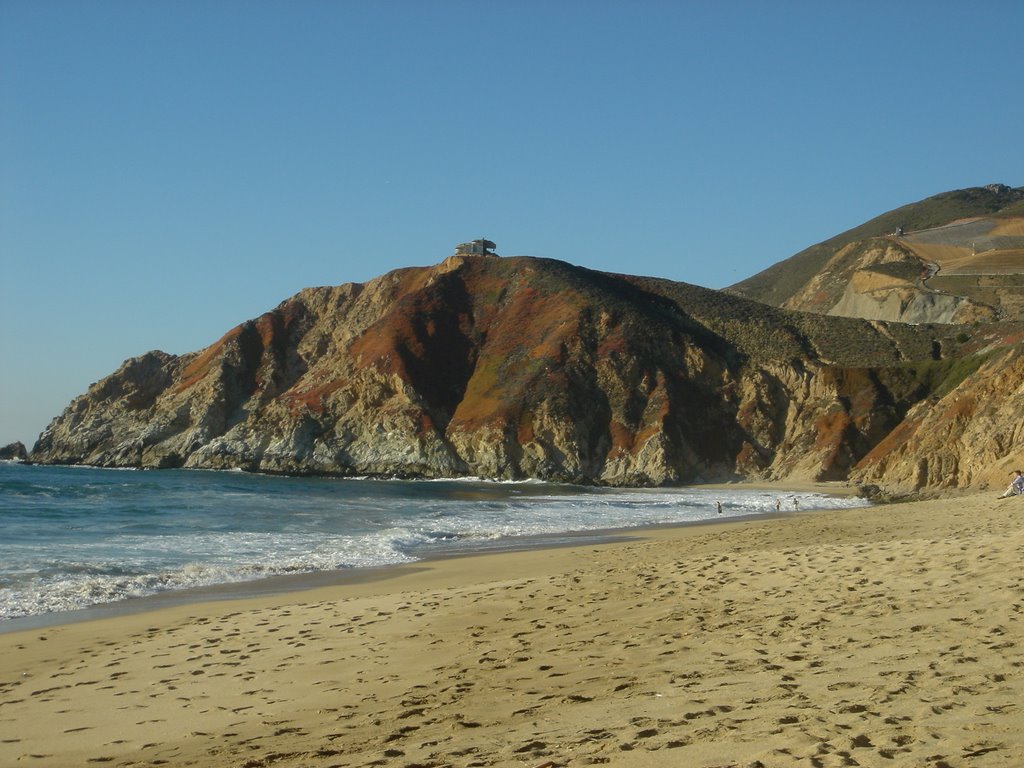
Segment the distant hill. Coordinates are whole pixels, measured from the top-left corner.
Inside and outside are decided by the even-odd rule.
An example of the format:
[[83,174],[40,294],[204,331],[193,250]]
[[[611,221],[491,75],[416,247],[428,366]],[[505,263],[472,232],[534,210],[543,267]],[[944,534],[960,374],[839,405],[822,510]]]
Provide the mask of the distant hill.
[[997,184],[943,193],[891,211],[799,253],[725,290],[731,293],[779,307],[825,314],[880,320],[965,323],[1001,319],[1024,319],[1024,189]]
[[1024,326],[992,323],[978,329],[876,322],[778,309],[719,291],[658,279],[597,272],[550,259],[458,254],[434,266],[396,270],[366,283],[305,289],[258,318],[240,324],[203,350],[179,356],[155,352],[131,359],[75,400],[40,436],[29,458],[33,462],[145,468],[180,467],[349,476],[526,478],[609,485],[655,485],[745,478],[859,480],[891,489],[924,491],[1003,481],[1024,441],[1017,424],[1024,405]]

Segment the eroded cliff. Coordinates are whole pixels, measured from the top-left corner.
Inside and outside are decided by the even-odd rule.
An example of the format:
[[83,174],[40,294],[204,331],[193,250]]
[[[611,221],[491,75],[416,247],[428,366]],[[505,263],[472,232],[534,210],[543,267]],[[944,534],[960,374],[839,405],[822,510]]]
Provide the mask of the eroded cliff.
[[[128,467],[191,467],[303,474],[439,477],[537,478],[580,483],[643,485],[745,478],[860,478],[896,488],[948,486],[952,481],[937,457],[923,474],[915,462],[928,431],[918,427],[903,440],[896,437],[946,406],[938,385],[918,369],[962,356],[967,348],[948,328],[893,325],[779,310],[711,290],[669,281],[599,273],[552,260],[458,255],[436,266],[394,271],[367,284],[306,289],[257,319],[241,324],[205,350],[180,357],[157,352],[134,358],[73,402],[42,434],[31,455],[36,462]],[[1001,430],[968,457],[957,453],[953,485],[985,476],[981,464],[1019,444],[1022,435]],[[969,386],[1004,375],[1007,387],[1020,365],[992,353]],[[969,418],[982,419],[983,402]]]
[[735,294],[789,309],[842,316],[907,323],[968,323],[1024,319],[1024,189],[993,183],[986,186],[948,192],[896,209],[803,251],[727,289]]

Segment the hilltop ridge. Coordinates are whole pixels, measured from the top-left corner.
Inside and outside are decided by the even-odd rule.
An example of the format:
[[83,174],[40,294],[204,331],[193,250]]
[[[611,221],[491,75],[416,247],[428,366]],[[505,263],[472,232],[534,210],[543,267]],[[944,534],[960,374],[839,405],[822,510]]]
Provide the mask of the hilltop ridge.
[[[742,479],[853,479],[898,489],[935,490],[997,480],[1005,466],[1005,451],[1023,438],[1012,430],[1020,409],[1024,364],[1019,326],[992,324],[966,335],[958,326],[914,326],[790,311],[706,288],[659,279],[597,272],[550,259],[457,255],[433,266],[395,270],[367,283],[305,289],[265,314],[237,326],[204,350],[179,356],[155,351],[131,360],[79,397],[42,433],[31,454],[32,461],[123,467],[185,467],[346,476],[527,478],[608,485],[650,485]],[[953,413],[987,428],[962,431],[970,443],[935,436]],[[980,387],[995,387],[1012,395],[996,397]]]
[[780,307],[832,315],[907,322],[969,323],[1001,319],[1024,320],[1024,189],[993,184],[985,186],[943,193],[893,210],[803,251],[725,290],[731,293]]

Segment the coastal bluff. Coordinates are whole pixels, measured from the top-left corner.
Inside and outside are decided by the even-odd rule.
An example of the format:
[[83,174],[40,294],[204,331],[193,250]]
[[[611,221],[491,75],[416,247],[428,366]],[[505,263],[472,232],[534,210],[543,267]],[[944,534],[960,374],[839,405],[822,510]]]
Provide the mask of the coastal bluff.
[[594,271],[551,259],[458,254],[434,266],[398,269],[366,283],[305,289],[259,317],[241,324],[201,351],[178,356],[156,351],[129,360],[74,401],[43,432],[30,455],[31,462],[143,468],[185,467],[336,476],[531,478],[570,483],[637,486],[747,479],[851,480],[897,493],[1002,484],[1024,441],[1019,415],[1024,409],[1024,335],[1017,324],[909,325],[786,310],[684,283]]

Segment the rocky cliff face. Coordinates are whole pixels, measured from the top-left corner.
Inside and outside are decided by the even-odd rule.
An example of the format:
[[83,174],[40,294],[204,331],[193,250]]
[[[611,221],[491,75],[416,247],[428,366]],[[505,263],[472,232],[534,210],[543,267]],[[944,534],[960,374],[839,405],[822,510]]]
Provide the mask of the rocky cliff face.
[[0,461],[13,461],[19,462],[27,460],[27,450],[24,444],[19,441],[0,447]]
[[859,480],[906,490],[945,489],[972,487],[1006,487],[1010,470],[1024,468],[1024,375],[1024,334],[1018,332],[1005,337],[995,333],[986,334],[991,353],[960,362],[978,368],[943,395],[935,394],[922,400],[909,410],[900,424],[880,441],[859,461],[851,476]]
[[995,319],[1024,320],[1024,189],[995,184],[987,186],[945,193],[892,211],[791,257],[727,289],[731,292],[788,309],[893,322],[928,323],[976,323]]
[[[1013,338],[957,340],[946,327],[916,327],[789,312],[706,289],[660,280],[598,273],[552,260],[455,256],[437,266],[394,271],[366,284],[304,290],[272,311],[233,329],[204,351],[179,357],[155,351],[131,360],[77,399],[42,434],[31,455],[32,461],[123,467],[191,467],[303,474],[525,478],[617,485],[643,485],[745,478],[859,478],[895,488],[933,488],[987,479],[985,466],[1021,446],[1024,434],[980,426],[1007,417],[1016,400],[992,395],[1014,385],[1019,398],[1021,366],[1014,354],[976,353],[1018,343]],[[934,436],[956,394],[971,392],[973,406],[952,410],[979,428],[971,447]],[[975,359],[986,363],[964,384]]]
[[935,290],[927,282],[940,267],[918,256],[902,238],[887,237],[852,243],[840,249],[833,258],[783,305],[789,309],[818,312],[831,315],[907,323],[964,323],[995,320],[998,313],[995,308],[963,296]]

